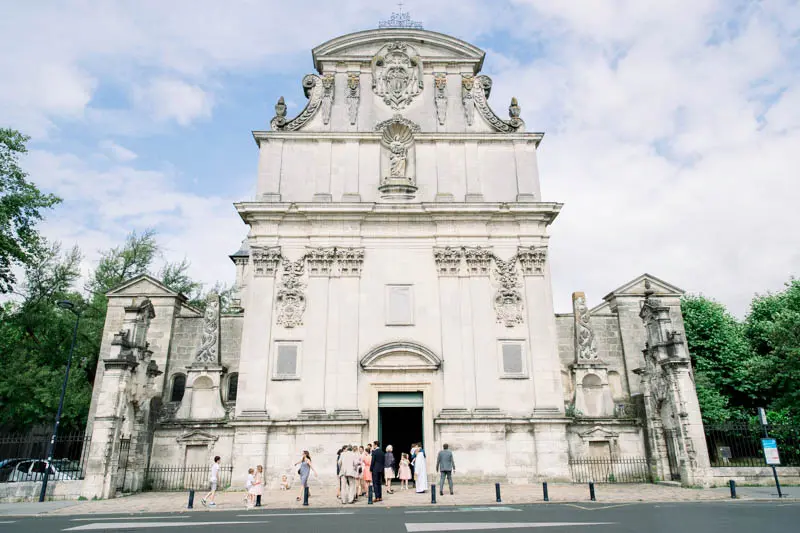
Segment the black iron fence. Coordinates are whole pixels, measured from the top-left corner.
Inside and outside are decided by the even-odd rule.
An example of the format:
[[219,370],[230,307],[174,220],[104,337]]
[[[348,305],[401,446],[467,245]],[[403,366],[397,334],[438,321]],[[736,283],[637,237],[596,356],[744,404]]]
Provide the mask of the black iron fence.
[[[152,465],[146,470],[143,491],[177,491],[189,489],[202,490],[208,490],[210,486],[210,477],[211,469],[210,465],[190,465],[184,466]],[[219,466],[217,490],[225,490],[231,486],[233,466]]]
[[591,481],[598,483],[642,483],[651,481],[651,474],[647,459],[643,457],[576,457],[569,460],[573,483],[587,483]]
[[46,460],[48,447],[51,437],[47,435],[12,434],[0,435],[0,482],[41,481],[47,468],[49,471],[49,479],[54,481],[83,479],[91,436],[80,433],[66,433],[58,436],[55,441],[53,459],[49,464]]
[[[764,435],[761,425],[756,422],[734,422],[717,425],[705,425],[705,434],[711,465],[717,467],[766,466],[761,441]],[[770,438],[776,439],[782,466],[800,466],[800,427],[787,425],[771,425],[767,427]]]

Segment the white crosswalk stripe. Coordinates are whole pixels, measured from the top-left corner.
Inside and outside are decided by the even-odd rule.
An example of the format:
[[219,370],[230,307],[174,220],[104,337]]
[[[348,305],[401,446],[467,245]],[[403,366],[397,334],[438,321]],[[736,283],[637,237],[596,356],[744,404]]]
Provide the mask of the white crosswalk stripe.
[[406,532],[411,533],[453,531],[472,531],[498,529],[509,529],[559,527],[588,526],[601,525],[613,525],[613,522],[540,522],[518,523],[465,523],[406,523]]
[[75,518],[71,521],[86,522],[111,521],[124,520],[150,520],[173,519],[184,519],[190,517],[187,515],[178,515],[176,516],[145,516],[137,517],[133,516],[117,517],[103,517],[81,518]]
[[269,523],[265,520],[251,520],[249,521],[216,521],[194,522],[138,522],[134,521],[128,522],[97,522],[73,527],[62,530],[65,531],[77,531],[100,530],[108,531],[119,529],[134,529],[157,528],[180,527],[193,527],[206,526],[229,525],[260,524]]

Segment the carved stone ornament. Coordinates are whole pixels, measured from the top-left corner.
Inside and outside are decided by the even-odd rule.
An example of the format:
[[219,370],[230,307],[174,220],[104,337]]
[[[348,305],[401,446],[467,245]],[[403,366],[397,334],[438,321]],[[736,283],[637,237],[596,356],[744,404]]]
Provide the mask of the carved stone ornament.
[[276,273],[281,257],[280,247],[252,247],[250,253],[250,257],[252,261],[255,277],[274,277]]
[[475,77],[471,75],[462,75],[462,101],[465,119],[467,124],[471,126],[474,122],[475,105],[473,93],[475,82]]
[[531,246],[527,247],[518,247],[517,255],[520,261],[523,275],[528,276],[535,275],[539,276],[544,275],[544,268],[547,255],[547,249],[543,247],[538,247]]
[[308,272],[309,276],[330,276],[335,257],[335,248],[310,248],[305,257],[308,262]]
[[296,118],[289,120],[286,119],[286,107],[281,96],[276,106],[276,115],[270,123],[272,130],[279,131],[294,131],[298,130],[307,124],[313,117],[321,106],[325,90],[322,78],[315,74],[308,74],[303,78],[302,83],[308,101],[302,112]]
[[447,105],[447,94],[446,90],[447,84],[447,77],[445,73],[434,73],[434,100],[437,117],[439,124],[444,125],[446,121]]
[[524,308],[522,296],[518,289],[520,285],[516,268],[517,257],[513,256],[509,260],[504,261],[495,256],[494,258],[496,267],[494,271],[496,282],[499,286],[494,299],[494,305],[497,317],[497,322],[503,324],[507,327],[512,327],[524,323],[523,314]]
[[205,311],[203,319],[203,326],[201,344],[196,353],[195,358],[195,362],[200,363],[210,363],[215,364],[219,363],[219,341],[220,319],[220,299],[219,295],[215,293],[211,293],[208,297]]
[[382,142],[389,160],[389,175],[382,178],[379,190],[386,197],[412,198],[417,189],[415,179],[409,167],[409,157],[413,142],[413,130],[406,119],[396,116],[394,119],[380,123],[385,125],[383,129]]
[[434,258],[436,263],[437,271],[439,276],[458,276],[462,258],[463,256],[463,252],[461,248],[456,248],[447,246],[449,247],[434,248]]
[[464,247],[464,254],[469,275],[474,276],[488,276],[490,271],[492,256],[491,250],[487,248],[477,247]]
[[584,292],[573,293],[573,308],[575,324],[575,351],[578,362],[583,361],[595,361],[599,358],[596,346],[595,336],[590,323],[590,316],[588,308],[586,304],[586,298]]
[[306,299],[304,293],[305,284],[302,279],[305,269],[305,257],[293,261],[283,258],[282,262],[282,277],[278,289],[276,298],[277,310],[277,324],[291,329],[302,324],[303,315],[306,308]]
[[334,97],[335,87],[335,78],[333,74],[327,74],[322,77],[322,85],[323,89],[321,106],[323,122],[326,126],[330,122],[331,112]]
[[381,97],[386,104],[397,110],[405,108],[423,89],[422,63],[415,49],[406,43],[400,42],[394,42],[383,46],[372,60],[373,90],[377,96]]
[[341,277],[360,277],[364,259],[364,248],[335,248],[335,260],[338,267],[338,272]]
[[493,81],[487,76],[481,75],[474,78],[474,85],[471,89],[471,93],[476,107],[483,118],[493,127],[498,131],[506,133],[515,133],[524,127],[524,123],[519,116],[520,108],[515,99],[513,99],[509,111],[511,118],[507,121],[500,119],[489,106],[487,101]]
[[358,110],[360,102],[360,72],[349,72],[347,80],[346,101],[349,121],[351,125],[355,125],[358,117]]

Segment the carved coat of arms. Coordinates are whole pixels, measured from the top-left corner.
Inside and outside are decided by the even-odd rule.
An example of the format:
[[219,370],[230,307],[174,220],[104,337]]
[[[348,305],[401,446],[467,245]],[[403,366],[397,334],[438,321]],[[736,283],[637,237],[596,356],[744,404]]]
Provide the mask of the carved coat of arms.
[[421,61],[414,48],[405,43],[395,42],[384,46],[373,59],[373,91],[395,110],[402,109],[412,101],[421,91],[423,86],[422,69]]

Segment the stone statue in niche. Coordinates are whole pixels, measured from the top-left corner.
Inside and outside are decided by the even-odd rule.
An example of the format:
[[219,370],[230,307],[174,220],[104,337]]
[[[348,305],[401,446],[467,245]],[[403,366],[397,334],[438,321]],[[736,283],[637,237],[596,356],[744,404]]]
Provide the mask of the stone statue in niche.
[[391,178],[406,177],[408,152],[412,142],[412,131],[407,127],[402,124],[396,123],[391,125],[384,130],[383,137],[384,144],[388,147],[389,151],[390,169]]
[[422,63],[414,48],[405,43],[398,42],[388,44],[381,49],[372,61],[373,78],[373,91],[394,109],[402,109],[412,102],[413,98],[419,94],[423,86],[422,77]]

